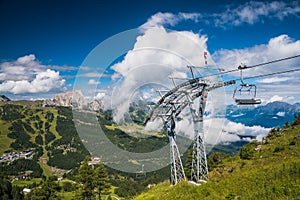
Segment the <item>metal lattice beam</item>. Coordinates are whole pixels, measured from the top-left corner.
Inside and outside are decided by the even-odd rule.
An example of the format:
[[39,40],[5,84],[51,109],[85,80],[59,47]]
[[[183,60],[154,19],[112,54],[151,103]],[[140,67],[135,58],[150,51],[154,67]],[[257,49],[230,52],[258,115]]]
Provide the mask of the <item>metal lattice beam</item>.
[[176,185],[179,182],[186,180],[186,179],[180,155],[177,145],[174,139],[174,137],[169,137],[170,143],[170,151],[171,169],[171,183],[172,185]]
[[175,119],[175,115],[174,117],[175,112],[175,108],[173,106],[172,112],[170,117],[163,117],[164,123],[164,125],[167,131],[169,139],[170,145],[170,154],[171,174],[171,180],[170,180],[172,185],[176,185],[178,182],[186,180],[186,179],[179,151],[177,145],[175,141],[175,125],[176,127]]
[[204,136],[203,131],[200,131],[203,129],[202,122],[197,122],[195,125],[194,123],[195,129],[194,131],[195,137],[193,145],[191,174],[190,180],[195,182],[198,183],[202,181],[207,181],[208,179],[208,168],[207,163],[206,152],[204,142]]
[[[206,156],[206,152],[204,142],[203,121],[203,117],[207,98],[208,92],[206,88],[206,86],[203,86],[200,91],[200,96],[199,106],[198,110],[196,110],[192,107],[193,101],[190,101],[189,106],[191,114],[193,119],[194,129],[194,137],[193,146],[192,157],[191,176],[190,180],[195,182],[198,183],[202,181],[202,180],[207,181],[208,179],[208,169]],[[187,99],[191,99],[191,98],[187,93]]]

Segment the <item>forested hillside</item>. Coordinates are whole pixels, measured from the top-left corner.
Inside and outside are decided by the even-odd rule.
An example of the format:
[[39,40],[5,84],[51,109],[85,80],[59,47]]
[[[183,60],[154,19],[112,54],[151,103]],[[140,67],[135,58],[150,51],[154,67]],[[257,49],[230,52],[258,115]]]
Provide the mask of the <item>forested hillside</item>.
[[[12,197],[17,194],[13,191],[20,191],[25,187],[34,189],[37,187],[46,187],[50,184],[53,191],[51,194],[57,197],[57,194],[74,198],[82,189],[80,186],[82,180],[77,179],[78,170],[85,158],[90,156],[76,130],[73,120],[73,114],[71,108],[67,107],[42,107],[39,102],[21,101],[0,104],[0,154],[1,158],[0,167],[0,176],[3,180],[3,187],[8,188],[4,195]],[[119,128],[111,122],[111,111],[106,112],[99,113],[98,118],[99,122],[110,140],[119,147],[131,152],[149,152],[168,144],[167,138],[160,135],[143,138],[131,137],[124,132],[128,127]],[[124,173],[108,168],[109,180],[114,189],[109,192],[116,196],[127,197],[133,196],[144,191],[149,184],[158,183],[168,178],[169,169],[167,167],[156,172],[149,173],[145,176],[140,177],[136,177],[136,174],[130,174]],[[81,111],[82,119],[82,126],[87,129],[87,134],[94,128],[84,122],[84,118],[90,116],[89,112]],[[62,177],[65,181],[58,187],[54,180],[61,179]],[[140,127],[137,127],[136,134],[144,134],[139,132]],[[66,183],[69,188],[63,188]],[[40,194],[34,193],[35,198]],[[12,192],[12,185],[14,189]]]
[[[94,173],[84,173],[90,171],[81,169],[93,169],[85,165],[91,158],[76,130],[73,120],[73,114],[71,108],[65,107],[41,107],[40,102],[19,102],[1,103],[0,108],[0,151],[1,155],[0,170],[2,192],[0,199],[5,197],[19,199],[29,198],[36,199],[40,196],[66,199],[81,198],[86,194],[96,198],[99,194],[106,198],[111,195],[127,199],[146,191],[135,199],[197,199],[201,198],[212,199],[272,199],[299,198],[300,184],[300,117],[296,116],[295,121],[280,128],[272,129],[268,136],[261,142],[254,141],[238,150],[245,142],[227,145],[217,145],[208,157],[209,172],[210,181],[198,187],[192,186],[185,182],[170,188],[168,180],[170,175],[169,165],[158,171],[145,174],[129,174],[105,167],[108,175],[103,178],[111,186],[101,193],[93,184],[97,182],[93,177],[98,176]],[[144,133],[139,124],[132,126],[127,125],[118,126],[112,122],[111,111],[105,111],[97,114],[97,118],[104,132],[111,142],[127,151],[136,152],[150,152],[168,144],[167,138],[164,134],[158,133],[146,138],[134,137]],[[82,118],[81,125],[88,135],[94,130],[86,121],[90,117],[90,112],[81,111]],[[190,151],[186,151],[182,159],[184,163],[187,176],[189,175]],[[32,189],[32,193],[25,195],[19,195],[21,190],[26,187]],[[93,186],[88,191],[82,187],[90,182]],[[134,130],[130,135],[125,132]],[[96,163],[95,168],[102,166]],[[82,162],[86,157],[86,162]]]

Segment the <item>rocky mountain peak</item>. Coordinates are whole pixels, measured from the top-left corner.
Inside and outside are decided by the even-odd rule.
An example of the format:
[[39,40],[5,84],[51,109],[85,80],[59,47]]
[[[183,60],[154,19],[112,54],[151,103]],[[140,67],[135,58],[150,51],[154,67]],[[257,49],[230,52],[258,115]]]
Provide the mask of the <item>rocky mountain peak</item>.
[[74,90],[72,91],[68,91],[64,93],[59,94],[55,96],[51,99],[48,99],[44,101],[44,106],[48,107],[55,106],[63,106],[81,109],[88,104],[87,103],[81,91],[79,90]]
[[55,96],[51,99],[44,100],[43,106],[46,107],[55,107],[60,106],[71,107],[77,109],[86,109],[88,108],[89,110],[96,111],[102,110],[104,107],[103,101],[96,99],[89,103],[86,101],[84,96],[80,90],[74,90],[72,91],[68,91],[64,93],[59,94]]
[[89,109],[93,111],[98,111],[103,109],[104,107],[104,105],[102,101],[100,100],[95,99],[90,103],[89,104]]

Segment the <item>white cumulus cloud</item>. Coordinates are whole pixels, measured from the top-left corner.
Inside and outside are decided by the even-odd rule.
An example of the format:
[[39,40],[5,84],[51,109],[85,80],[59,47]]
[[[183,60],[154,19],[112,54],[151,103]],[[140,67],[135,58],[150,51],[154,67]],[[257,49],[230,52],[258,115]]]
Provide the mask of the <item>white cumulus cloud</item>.
[[299,18],[300,8],[299,1],[273,1],[269,2],[263,1],[250,1],[245,3],[238,6],[235,4],[224,5],[224,11],[216,13],[186,13],[182,12],[176,13],[164,12],[159,12],[153,15],[141,26],[141,30],[146,30],[154,27],[158,27],[175,26],[180,22],[186,20],[190,20],[196,23],[201,23],[210,24],[219,27],[225,28],[235,26],[240,26],[244,24],[248,24],[252,25],[258,23],[265,23],[268,19],[282,20],[287,17],[292,17]]
[[[205,118],[203,126],[204,137],[205,143],[212,145],[216,145],[220,143],[224,143],[240,141],[242,139],[238,136],[253,137],[260,141],[269,133],[270,129],[259,126],[247,126],[243,124],[230,121],[224,118]],[[182,120],[177,122],[175,130],[176,134],[183,135],[191,139],[195,138],[194,137],[194,133],[192,121],[185,117]]]
[[207,37],[196,34],[186,31],[176,31],[168,32],[162,27],[145,30],[145,33],[137,38],[133,49],[129,51],[121,62],[114,65],[110,68],[116,72],[117,76],[122,77],[122,82],[115,87],[112,98],[112,103],[116,113],[115,118],[116,121],[122,121],[124,113],[127,111],[130,103],[129,101],[135,97],[131,97],[135,91],[148,84],[155,84],[164,88],[168,88],[172,86],[168,76],[176,76],[185,77],[188,70],[187,65],[197,65],[204,66],[204,60],[203,53],[206,49]]
[[31,93],[46,93],[52,91],[61,91],[65,85],[65,80],[60,77],[58,72],[53,71],[53,70],[48,69],[45,71],[41,72],[37,72],[36,77],[31,81],[26,80],[22,80],[12,81],[13,80],[6,81],[0,84],[0,91],[6,93],[18,94]]
[[276,113],[277,116],[284,117],[285,116],[285,112],[280,112]]
[[96,85],[100,84],[100,82],[95,80],[96,79],[89,79],[88,84],[92,85]]
[[201,14],[197,13],[185,13],[181,12],[177,14],[175,14],[167,12],[166,13],[158,12],[150,17],[147,21],[147,22],[143,24],[140,28],[140,29],[144,31],[152,28],[163,27],[167,25],[174,26],[180,22],[180,21],[187,20],[191,20],[197,22],[198,22],[199,18],[200,18]]
[[19,58],[15,61],[9,62],[4,62],[0,64],[0,92],[7,93],[17,94],[34,93],[45,93],[50,92],[61,91],[65,89],[65,80],[59,74],[59,72],[48,68],[48,66],[43,65],[39,62],[38,62],[33,54],[31,54]]
[[102,92],[101,92],[97,93],[97,95],[95,97],[95,99],[101,100],[102,99],[106,96],[106,94]]
[[263,83],[273,83],[282,82],[292,79],[289,77],[270,77],[272,78],[267,78],[260,80],[258,80],[258,82]]
[[[270,130],[270,129],[259,126],[247,126],[243,124],[230,121],[226,119],[216,118],[211,118],[213,119],[208,119],[204,121],[204,125],[205,141],[209,144],[216,144],[220,143],[233,142],[241,140],[239,136],[237,135],[246,136],[251,136],[256,138],[256,139],[261,141],[263,137],[267,135]],[[215,132],[215,127],[219,127],[217,126],[222,126],[222,132],[216,131]],[[214,124],[212,125],[209,124]]]
[[265,19],[276,19],[281,20],[288,16],[292,16],[297,17],[300,12],[300,8],[299,1],[286,2],[278,1],[267,2],[257,1],[251,1],[237,7],[227,6],[227,10],[223,12],[214,14],[208,17],[213,19],[215,26],[223,27],[224,28],[230,26],[239,26],[244,24],[264,23]]
[[[233,49],[229,50],[223,49],[215,52],[213,55],[214,60],[221,66],[227,69],[236,69],[239,65],[244,64],[249,66],[274,60],[287,57],[294,56],[299,54],[300,44],[300,40],[295,40],[284,33],[283,35],[278,36],[270,39],[268,43],[254,46],[249,48],[239,49]],[[274,70],[280,71],[289,69],[299,63],[299,59],[293,59],[291,60],[272,64],[272,72],[276,71]],[[259,67],[247,70],[247,74],[253,75],[258,73],[256,72],[270,72],[271,70],[266,66],[264,67]]]
[[280,101],[284,100],[284,97],[276,95],[272,96],[268,101],[267,99],[267,103],[275,102],[276,101]]

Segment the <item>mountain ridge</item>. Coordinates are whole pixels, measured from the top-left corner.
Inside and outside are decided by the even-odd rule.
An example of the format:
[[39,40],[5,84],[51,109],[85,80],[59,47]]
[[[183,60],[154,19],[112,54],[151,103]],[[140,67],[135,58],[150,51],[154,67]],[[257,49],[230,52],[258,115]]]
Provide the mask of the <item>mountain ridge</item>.
[[248,126],[253,126],[258,125],[267,128],[277,127],[278,126],[283,127],[286,122],[292,122],[294,119],[294,115],[300,113],[300,103],[293,104],[293,105],[285,102],[275,101],[265,105],[261,105],[256,107],[243,107],[232,105],[227,106],[226,118],[234,122],[241,123]]

